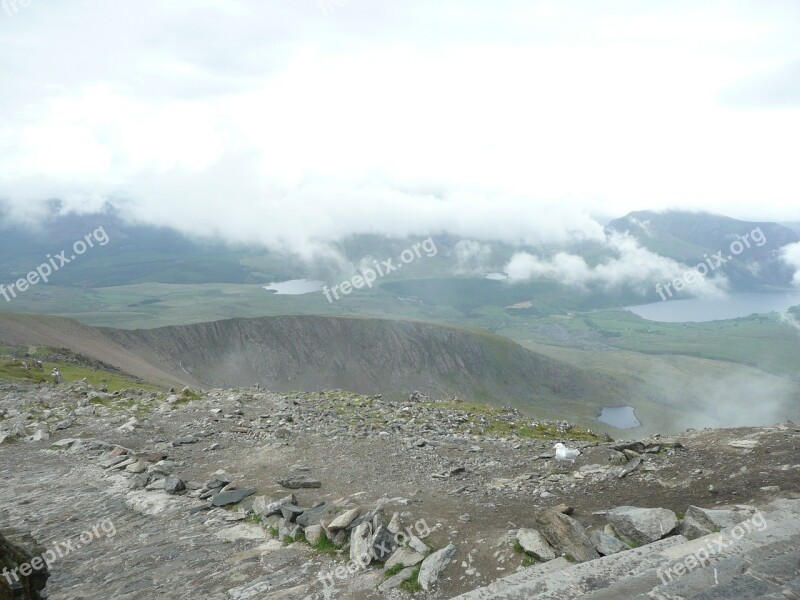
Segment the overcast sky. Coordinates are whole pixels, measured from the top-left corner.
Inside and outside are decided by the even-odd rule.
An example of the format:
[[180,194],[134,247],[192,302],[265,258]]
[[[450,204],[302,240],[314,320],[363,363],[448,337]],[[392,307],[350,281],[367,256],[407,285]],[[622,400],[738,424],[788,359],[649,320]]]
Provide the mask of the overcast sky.
[[34,215],[48,198],[64,198],[70,208],[89,210],[111,199],[138,220],[172,225],[184,231],[292,248],[308,254],[316,244],[355,232],[382,232],[400,235],[448,230],[466,237],[537,241],[600,237],[600,227],[588,217],[614,217],[636,209],[688,208],[709,210],[740,218],[800,221],[800,1],[649,1],[305,0],[136,0],[4,0],[0,13],[0,197],[19,214]]

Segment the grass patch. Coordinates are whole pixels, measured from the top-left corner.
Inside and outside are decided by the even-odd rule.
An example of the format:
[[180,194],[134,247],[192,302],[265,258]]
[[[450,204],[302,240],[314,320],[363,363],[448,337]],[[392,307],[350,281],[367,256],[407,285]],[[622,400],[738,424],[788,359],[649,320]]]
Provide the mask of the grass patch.
[[522,559],[522,567],[528,567],[537,563],[536,558],[529,554],[520,544],[519,540],[515,540],[513,548],[517,554],[521,555]]
[[401,572],[405,567],[400,562],[385,571],[385,575],[387,579]]
[[262,524],[263,520],[263,517],[259,514],[255,513],[251,513],[246,517],[245,521],[248,522],[255,524]]
[[418,565],[413,572],[405,579],[401,583],[399,587],[403,590],[409,593],[414,593],[422,590],[422,587],[418,580],[420,569]]
[[334,554],[338,553],[338,549],[336,545],[323,533],[316,542],[312,546],[313,549],[319,552],[327,554]]
[[273,526],[269,528],[268,527],[268,531],[272,537],[276,539],[279,538],[279,531],[278,527],[274,526]]

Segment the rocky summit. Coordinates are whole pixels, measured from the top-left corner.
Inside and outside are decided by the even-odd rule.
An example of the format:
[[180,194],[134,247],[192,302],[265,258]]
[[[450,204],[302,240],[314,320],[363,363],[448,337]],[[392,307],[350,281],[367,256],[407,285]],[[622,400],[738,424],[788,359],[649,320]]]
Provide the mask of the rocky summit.
[[[458,402],[436,402],[414,392],[401,402],[335,390],[283,395],[257,389],[183,390],[175,393],[133,388],[115,391],[78,381],[67,384],[2,384],[0,423],[0,548],[2,552],[0,598],[100,599],[105,598],[245,599],[498,598],[797,598],[800,591],[798,567],[800,534],[800,428],[789,422],[766,428],[691,430],[676,436],[617,442],[563,422],[535,422],[513,409]],[[574,463],[555,460],[553,445],[560,440],[581,451]]]

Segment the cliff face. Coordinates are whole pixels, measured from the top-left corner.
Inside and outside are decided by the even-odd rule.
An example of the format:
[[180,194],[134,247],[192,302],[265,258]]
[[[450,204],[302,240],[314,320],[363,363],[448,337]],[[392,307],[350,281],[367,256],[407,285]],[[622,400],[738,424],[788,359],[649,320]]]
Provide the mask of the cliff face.
[[476,398],[491,396],[498,399],[565,396],[578,397],[591,387],[588,376],[580,371],[534,353],[507,339],[485,332],[407,321],[311,316],[284,316],[252,319],[238,319],[144,330],[102,330],[114,343],[180,377],[208,386],[251,385],[256,383],[273,390],[308,390],[337,387],[364,393],[406,393],[416,388],[431,394],[461,394]]

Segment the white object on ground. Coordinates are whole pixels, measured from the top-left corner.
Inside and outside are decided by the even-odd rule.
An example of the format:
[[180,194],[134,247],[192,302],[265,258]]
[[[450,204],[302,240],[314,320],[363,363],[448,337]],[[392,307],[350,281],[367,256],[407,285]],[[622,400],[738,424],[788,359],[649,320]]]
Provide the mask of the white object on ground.
[[575,449],[567,448],[564,444],[559,442],[553,447],[556,451],[556,459],[560,461],[566,461],[568,460],[572,462],[581,454],[579,450]]

